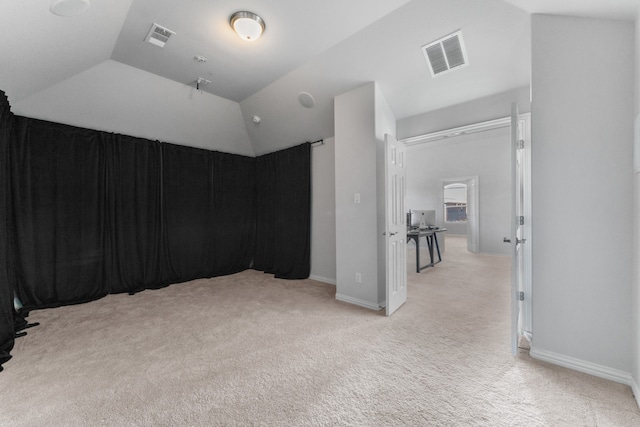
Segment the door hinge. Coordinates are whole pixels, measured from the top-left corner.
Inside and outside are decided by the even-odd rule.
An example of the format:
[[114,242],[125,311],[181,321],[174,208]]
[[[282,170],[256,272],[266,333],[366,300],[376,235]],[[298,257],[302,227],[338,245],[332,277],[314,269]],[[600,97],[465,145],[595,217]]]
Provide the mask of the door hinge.
[[518,139],[517,148],[520,149],[524,149],[525,143],[525,141],[521,139],[519,141]]
[[519,216],[518,219],[519,225],[524,225],[524,216]]
[[524,301],[525,297],[524,299],[524,292],[520,291],[522,292],[519,292],[518,299],[520,301]]

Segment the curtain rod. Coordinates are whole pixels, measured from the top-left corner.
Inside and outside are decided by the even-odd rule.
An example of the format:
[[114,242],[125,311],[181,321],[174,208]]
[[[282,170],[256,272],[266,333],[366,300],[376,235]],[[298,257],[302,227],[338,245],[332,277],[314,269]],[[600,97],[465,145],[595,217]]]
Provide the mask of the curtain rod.
[[311,142],[308,143],[313,147],[324,145],[324,139],[321,139]]

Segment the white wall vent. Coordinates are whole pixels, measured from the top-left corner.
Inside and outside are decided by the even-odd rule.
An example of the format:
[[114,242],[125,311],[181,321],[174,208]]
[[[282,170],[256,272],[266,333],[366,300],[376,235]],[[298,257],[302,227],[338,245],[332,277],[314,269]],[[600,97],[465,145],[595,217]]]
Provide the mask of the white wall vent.
[[176,33],[172,31],[155,23],[151,27],[146,37],[145,36],[145,41],[150,43],[156,46],[163,48],[172,35]]
[[465,47],[461,31],[457,31],[440,39],[423,46],[422,49],[429,67],[432,76],[435,77],[448,72],[468,65],[468,61]]

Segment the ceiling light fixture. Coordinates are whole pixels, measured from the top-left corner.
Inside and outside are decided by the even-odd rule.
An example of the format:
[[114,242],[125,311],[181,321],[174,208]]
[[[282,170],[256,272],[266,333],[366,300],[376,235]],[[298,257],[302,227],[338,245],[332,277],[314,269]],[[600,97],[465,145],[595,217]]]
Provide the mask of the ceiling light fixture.
[[246,11],[238,11],[233,14],[230,19],[230,24],[239,37],[246,41],[254,41],[258,39],[265,30],[265,24],[264,20],[254,13]]

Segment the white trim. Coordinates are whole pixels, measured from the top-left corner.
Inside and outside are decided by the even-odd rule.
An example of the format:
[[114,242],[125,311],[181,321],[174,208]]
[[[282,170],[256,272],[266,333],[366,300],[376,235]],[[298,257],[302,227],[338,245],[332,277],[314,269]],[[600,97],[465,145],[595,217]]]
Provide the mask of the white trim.
[[442,131],[434,132],[407,138],[400,140],[408,146],[423,143],[431,142],[447,138],[463,135],[506,127],[510,126],[510,117],[506,117],[489,121],[449,129]]
[[633,377],[631,379],[631,385],[632,391],[634,395],[638,407],[640,407],[640,388]]
[[[443,139],[469,134],[491,130],[511,126],[511,116],[487,121],[444,130],[415,136],[402,139],[400,141],[407,145],[407,146],[431,142]],[[519,118],[525,118],[530,117],[530,113],[519,114]]]
[[324,283],[334,285],[334,286],[338,284],[337,283],[336,279],[333,279],[315,275],[310,275],[308,278],[312,280],[313,280]]
[[[533,346],[530,351],[530,356],[536,359],[564,367],[619,383],[631,386],[634,381],[630,373],[579,359],[544,350],[536,350]],[[635,398],[638,399],[638,393]]]
[[344,295],[336,293],[335,298],[340,301],[356,305],[373,310],[377,311],[381,309],[380,305]]

